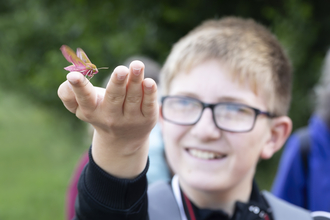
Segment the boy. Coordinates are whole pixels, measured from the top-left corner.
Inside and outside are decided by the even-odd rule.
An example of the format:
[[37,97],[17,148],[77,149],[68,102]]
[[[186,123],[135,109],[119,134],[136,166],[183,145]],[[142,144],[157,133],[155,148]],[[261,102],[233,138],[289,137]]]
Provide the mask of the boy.
[[[68,80],[60,86],[58,93],[67,109],[75,114],[79,118],[93,125],[95,129],[90,155],[90,162],[82,173],[78,188],[80,196],[77,200],[76,219],[149,219],[153,220],[172,219],[293,219],[312,219],[307,211],[283,203],[266,193],[260,193],[253,179],[258,159],[268,159],[281,148],[291,131],[292,123],[286,115],[289,107],[291,84],[291,67],[286,55],[276,39],[265,28],[251,20],[245,20],[238,18],[225,18],[220,20],[209,21],[196,28],[174,46],[162,70],[161,88],[163,97],[160,112],[158,107],[155,81],[143,78],[144,64],[138,61],[132,62],[129,68],[120,66],[115,69],[105,91],[96,89],[79,73],[74,72],[67,75]],[[170,167],[176,175],[173,179],[171,185],[163,183],[151,186],[148,193],[146,175],[148,164],[148,135],[156,122],[159,114],[166,154]]]

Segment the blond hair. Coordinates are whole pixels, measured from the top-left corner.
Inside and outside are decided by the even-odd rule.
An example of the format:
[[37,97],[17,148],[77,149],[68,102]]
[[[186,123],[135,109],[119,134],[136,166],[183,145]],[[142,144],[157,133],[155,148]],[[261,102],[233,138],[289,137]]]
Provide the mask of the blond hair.
[[228,67],[233,78],[243,82],[247,81],[256,94],[261,94],[266,97],[268,111],[276,115],[286,115],[289,108],[291,97],[291,64],[279,42],[271,32],[261,25],[250,19],[245,19],[234,17],[228,17],[218,20],[209,20],[194,29],[176,43],[173,47],[165,63],[161,72],[161,85],[163,95],[167,95],[173,78],[178,74],[183,72],[187,72],[195,66],[209,59],[215,59]]

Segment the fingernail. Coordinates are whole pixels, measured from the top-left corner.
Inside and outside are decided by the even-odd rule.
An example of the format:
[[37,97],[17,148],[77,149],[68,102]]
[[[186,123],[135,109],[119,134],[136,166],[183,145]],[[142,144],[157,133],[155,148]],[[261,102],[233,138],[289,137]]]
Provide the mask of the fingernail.
[[143,82],[145,83],[144,84],[146,88],[151,89],[153,85],[153,82],[147,80]]
[[118,72],[117,74],[116,72],[117,79],[120,80],[124,80],[125,79],[127,74],[124,72]]
[[138,76],[140,74],[141,70],[141,68],[132,68],[133,72],[134,75]]

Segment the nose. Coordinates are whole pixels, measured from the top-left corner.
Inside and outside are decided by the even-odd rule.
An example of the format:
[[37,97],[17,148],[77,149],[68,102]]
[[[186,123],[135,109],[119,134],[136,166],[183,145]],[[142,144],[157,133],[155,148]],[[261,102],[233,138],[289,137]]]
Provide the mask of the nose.
[[213,119],[212,112],[213,111],[209,108],[205,108],[207,109],[204,109],[203,113],[199,121],[192,127],[191,132],[194,136],[205,142],[215,140],[220,138],[221,134],[221,130],[218,128],[217,127]]

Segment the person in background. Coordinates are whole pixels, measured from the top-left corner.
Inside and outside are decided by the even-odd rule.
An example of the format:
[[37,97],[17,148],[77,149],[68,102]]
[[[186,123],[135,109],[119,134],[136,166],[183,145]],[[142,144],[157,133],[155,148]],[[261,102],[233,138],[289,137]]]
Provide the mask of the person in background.
[[272,192],[277,196],[289,202],[313,211],[317,210],[330,212],[330,50],[328,50],[325,60],[321,77],[318,84],[315,88],[316,100],[317,101],[314,113],[309,120],[307,127],[299,129],[291,135],[283,151],[275,180],[272,187]]
[[[147,174],[149,184],[153,183],[157,181],[170,181],[172,174],[168,167],[165,157],[164,147],[159,124],[156,124],[154,128],[153,128],[149,137],[150,141],[149,154],[150,165]],[[78,193],[77,186],[80,175],[82,171],[85,166],[89,161],[88,152],[86,152],[81,158],[76,167],[71,178],[66,195],[66,219],[69,220],[73,219],[75,212],[75,201]],[[139,60],[143,62],[146,66],[145,72],[145,76],[151,78],[158,84],[159,81],[160,65],[152,59],[145,56],[133,56],[129,58],[123,64],[128,67],[130,63],[135,60]],[[89,125],[88,131],[92,137],[94,131],[93,127]],[[104,80],[102,87],[106,87],[109,80],[110,76]]]

